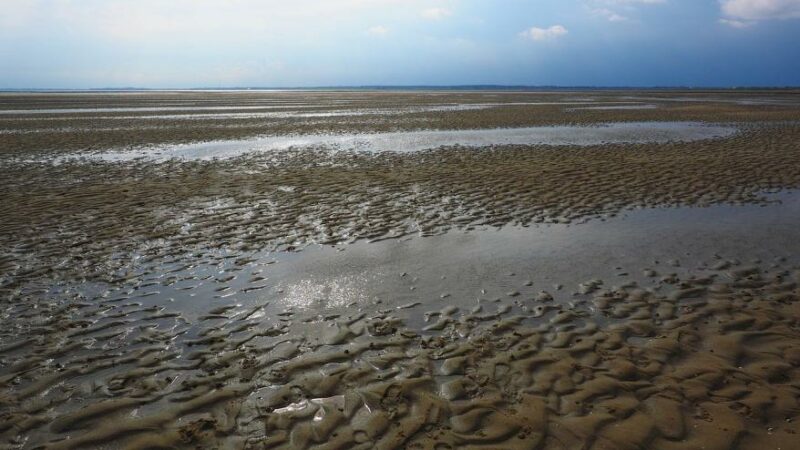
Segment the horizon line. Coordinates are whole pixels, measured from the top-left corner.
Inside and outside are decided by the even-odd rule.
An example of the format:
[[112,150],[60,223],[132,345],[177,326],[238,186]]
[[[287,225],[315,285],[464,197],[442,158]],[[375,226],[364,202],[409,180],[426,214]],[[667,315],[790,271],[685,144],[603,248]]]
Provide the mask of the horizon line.
[[715,90],[791,90],[800,89],[800,85],[793,85],[779,86],[774,85],[712,86],[671,85],[633,86],[552,85],[482,84],[460,84],[446,85],[428,84],[391,85],[377,84],[373,85],[305,86],[282,87],[270,86],[238,86],[216,87],[209,86],[187,87],[138,87],[134,86],[116,87],[64,88],[55,87],[41,88],[0,88],[0,92],[8,93],[13,92],[87,92],[178,91],[242,91],[246,90],[259,91],[297,91],[371,90],[513,90],[521,91],[564,90]]

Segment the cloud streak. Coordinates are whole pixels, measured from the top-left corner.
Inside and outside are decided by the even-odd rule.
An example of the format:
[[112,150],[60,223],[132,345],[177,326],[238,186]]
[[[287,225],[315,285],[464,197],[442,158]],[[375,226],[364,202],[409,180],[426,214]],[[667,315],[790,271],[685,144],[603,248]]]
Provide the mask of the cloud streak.
[[603,18],[611,22],[621,22],[628,21],[629,18],[614,11],[607,8],[599,8],[597,9],[593,9],[592,12],[595,15]]
[[452,11],[448,9],[444,8],[429,8],[422,11],[421,14],[422,17],[428,20],[441,20],[452,15]]
[[371,35],[372,36],[383,37],[385,36],[389,33],[390,29],[382,25],[377,25],[372,27],[371,27],[367,30],[367,34]]
[[666,4],[668,0],[594,0],[586,5],[591,14],[597,17],[600,17],[610,22],[627,22],[633,20],[629,15],[634,14],[639,6]]
[[[799,16],[800,0],[713,0],[702,2],[686,0],[550,0],[499,2],[479,0],[169,0],[0,0],[0,88],[69,87],[293,86],[396,84],[659,84],[800,84],[800,64],[796,56],[800,22],[768,23]],[[709,33],[708,27],[727,28],[726,32]]]
[[568,34],[568,30],[562,25],[554,25],[547,28],[532,27],[521,32],[520,35],[523,38],[534,41],[541,41],[554,40]]
[[423,8],[424,0],[301,0],[294,2],[279,0],[171,0],[167,2],[159,0],[3,0],[0,12],[0,26],[22,29],[44,23],[67,26],[81,33],[134,42],[151,41],[201,34],[205,36],[214,35],[229,39],[233,36],[249,35],[300,34],[309,29],[308,24],[321,22],[323,18],[328,21],[382,20],[381,16],[390,17],[412,8]]
[[720,0],[722,14],[727,18],[729,24],[736,26],[741,23],[764,20],[783,19],[795,19],[800,18],[800,0]]
[[612,5],[623,5],[644,4],[660,4],[667,3],[667,0],[600,0],[604,3]]

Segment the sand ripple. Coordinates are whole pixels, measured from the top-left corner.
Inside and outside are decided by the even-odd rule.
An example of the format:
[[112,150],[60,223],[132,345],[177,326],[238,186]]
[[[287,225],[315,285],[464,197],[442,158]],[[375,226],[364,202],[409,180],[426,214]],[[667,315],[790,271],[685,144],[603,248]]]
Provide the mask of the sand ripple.
[[[365,299],[356,286],[368,282],[383,290],[385,278],[344,277],[318,284],[297,264],[294,284],[283,284],[271,258],[290,260],[308,244],[336,245],[342,251],[374,241],[422,236],[512,225],[561,224],[566,237],[577,223],[605,220],[631,209],[773,202],[769,192],[800,187],[800,116],[790,102],[716,102],[715,95],[687,94],[698,102],[671,102],[669,94],[647,93],[648,110],[602,109],[567,111],[563,102],[620,101],[618,93],[501,94],[491,93],[361,94],[357,93],[172,94],[0,96],[1,109],[124,109],[259,106],[267,98],[279,107],[320,104],[320,109],[384,109],[401,103],[420,111],[395,117],[318,117],[319,122],[283,118],[270,123],[234,118],[224,124],[180,119],[154,120],[152,128],[136,129],[143,122],[125,117],[92,120],[66,114],[41,114],[43,121],[10,113],[0,119],[0,130],[25,130],[0,134],[0,444],[13,449],[157,448],[545,448],[751,449],[796,447],[800,408],[800,274],[794,260],[742,261],[718,257],[684,270],[677,253],[664,265],[641,261],[609,279],[593,278],[576,284],[568,272],[549,278],[547,285],[513,277],[499,281],[480,270],[462,273],[504,294],[465,296],[452,281],[434,279],[435,295],[417,289],[422,264],[397,274],[404,289]],[[65,161],[59,165],[26,161],[129,148],[272,135],[336,133],[407,136],[422,128],[466,130],[577,124],[596,133],[600,123],[674,121],[734,123],[741,132],[708,140],[644,142],[551,146],[491,138],[481,151],[454,145],[430,151],[366,153],[311,147],[244,154],[222,160]],[[480,102],[505,103],[487,110],[424,111],[433,104]],[[425,135],[425,145],[464,144],[450,135]],[[369,145],[414,149],[415,140],[397,141]],[[589,256],[566,262],[578,272]],[[779,231],[765,221],[763,236]],[[729,235],[715,235],[724,251]],[[613,260],[613,248],[595,257]],[[512,105],[549,100],[555,105]]]
[[0,348],[4,364],[2,373],[3,423],[0,434],[7,444],[27,448],[78,449],[112,445],[116,448],[222,447],[227,448],[451,448],[488,446],[496,448],[720,448],[791,447],[796,442],[800,368],[800,315],[796,269],[779,263],[767,268],[720,260],[715,270],[699,270],[683,278],[667,273],[651,288],[622,280],[618,287],[606,287],[600,279],[581,284],[572,304],[558,303],[524,288],[511,304],[490,304],[467,312],[451,306],[424,314],[429,325],[420,330],[407,326],[405,317],[421,314],[420,306],[327,317],[286,312],[276,321],[259,319],[257,308],[217,307],[193,323],[168,307],[144,306],[144,295],[86,297],[46,306],[44,311],[19,297],[7,306],[19,320],[17,338]]

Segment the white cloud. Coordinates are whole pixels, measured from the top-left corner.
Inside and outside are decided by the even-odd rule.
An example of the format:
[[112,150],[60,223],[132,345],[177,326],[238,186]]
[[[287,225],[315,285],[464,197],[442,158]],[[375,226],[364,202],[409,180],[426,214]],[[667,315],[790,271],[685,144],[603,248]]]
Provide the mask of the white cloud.
[[444,8],[430,8],[422,11],[421,14],[422,17],[429,20],[440,20],[447,17],[452,15],[452,11],[448,9]]
[[367,32],[369,35],[381,37],[386,36],[389,32],[390,30],[386,27],[381,25],[377,25],[368,29]]
[[752,21],[743,21],[732,19],[728,19],[723,18],[719,19],[720,23],[736,28],[748,28],[756,24]]
[[42,26],[69,28],[72,32],[104,39],[134,43],[154,43],[158,46],[164,42],[197,40],[220,41],[252,40],[258,36],[276,40],[282,36],[304,37],[324,34],[320,30],[332,23],[345,23],[357,31],[370,24],[401,16],[409,11],[419,11],[425,8],[428,0],[303,0],[292,2],[281,0],[22,0],[0,0],[0,34],[12,28],[19,29]]
[[630,17],[635,16],[636,12],[640,6],[665,4],[669,0],[592,0],[585,4],[589,12],[594,15],[605,19],[611,22],[622,22],[634,20]]
[[2,12],[0,15],[0,24],[3,28],[18,27],[23,26],[35,20],[41,6],[35,0],[26,1],[14,0],[10,0],[1,4]]
[[754,21],[774,19],[787,19],[800,18],[800,0],[720,0],[722,12],[725,17],[732,22],[727,24],[735,26],[733,23],[747,23],[747,21]]
[[620,5],[627,4],[662,4],[667,2],[667,0],[602,0],[603,3],[610,4]]
[[602,17],[611,22],[620,22],[629,20],[629,18],[620,14],[619,14],[612,10],[605,8],[599,8],[597,9],[593,9],[592,12],[594,15]]
[[568,30],[561,25],[554,25],[547,28],[532,27],[520,33],[521,37],[535,41],[553,40],[562,36],[568,34]]

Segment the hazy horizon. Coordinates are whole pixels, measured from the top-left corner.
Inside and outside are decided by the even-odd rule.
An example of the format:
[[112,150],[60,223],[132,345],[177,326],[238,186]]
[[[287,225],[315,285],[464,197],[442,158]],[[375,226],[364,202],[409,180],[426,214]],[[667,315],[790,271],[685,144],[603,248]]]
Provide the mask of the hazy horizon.
[[596,91],[705,91],[789,91],[800,90],[800,85],[774,86],[619,86],[561,86],[489,85],[477,84],[472,85],[376,85],[350,86],[346,85],[336,86],[286,86],[282,87],[262,86],[229,86],[207,87],[203,86],[189,87],[142,87],[132,86],[110,87],[65,88],[55,87],[31,88],[0,88],[0,92],[7,93],[17,92],[21,93],[68,92],[78,93],[87,92],[144,92],[217,91],[251,91],[255,92],[284,91],[415,91],[468,91],[523,92]]
[[0,8],[0,90],[146,89],[429,87],[470,86],[624,88],[686,87],[707,88],[800,86],[800,0],[557,0],[488,2],[476,0],[301,0],[293,2],[242,0],[176,0],[172,2],[111,0],[5,0]]

